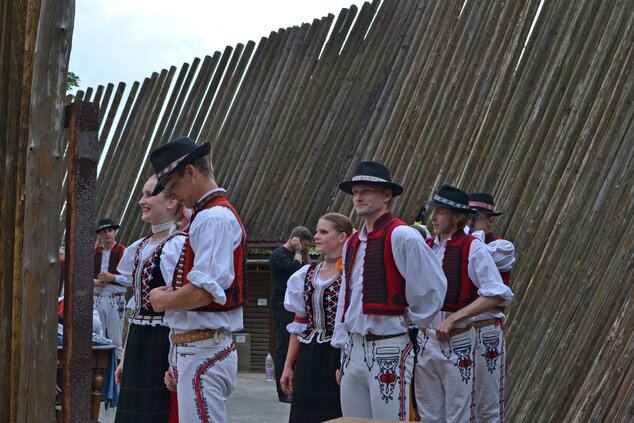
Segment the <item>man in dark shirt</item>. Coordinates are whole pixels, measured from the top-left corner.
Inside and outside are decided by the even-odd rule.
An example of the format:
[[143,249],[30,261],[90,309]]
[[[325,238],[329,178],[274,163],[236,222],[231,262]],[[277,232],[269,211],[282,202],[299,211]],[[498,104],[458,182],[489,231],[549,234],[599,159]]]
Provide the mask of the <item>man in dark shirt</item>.
[[310,263],[308,251],[312,237],[311,232],[302,225],[293,229],[287,242],[273,251],[269,260],[272,282],[272,312],[276,327],[275,375],[279,401],[290,403],[290,399],[281,389],[280,380],[286,358],[290,336],[286,328],[294,319],[294,314],[284,309],[284,298],[289,277],[304,265]]

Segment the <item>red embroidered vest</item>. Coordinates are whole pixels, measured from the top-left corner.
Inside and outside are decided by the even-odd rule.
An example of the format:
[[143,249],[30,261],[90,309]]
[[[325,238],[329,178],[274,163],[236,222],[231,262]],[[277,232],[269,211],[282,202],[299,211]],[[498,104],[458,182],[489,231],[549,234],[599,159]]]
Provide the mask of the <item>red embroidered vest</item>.
[[[219,312],[233,310],[247,303],[246,258],[246,233],[239,217],[237,213],[229,201],[227,200],[224,192],[216,192],[209,195],[194,207],[194,213],[191,218],[190,225],[185,232],[188,233],[195,218],[197,213],[203,210],[218,206],[226,207],[234,214],[242,230],[242,240],[240,244],[233,252],[234,274],[234,279],[229,288],[225,290],[226,298],[226,303],[221,305],[212,301],[210,304],[191,310],[192,311]],[[180,258],[175,270],[173,286],[177,289],[189,283],[187,279],[187,275],[193,267],[195,255],[188,238],[183,247]]]
[[[503,238],[495,235],[490,232],[485,235],[485,244],[488,244],[494,241],[499,240],[503,240]],[[506,286],[510,286],[510,279],[511,271],[507,271],[503,272],[499,271],[500,274],[504,283]],[[504,313],[505,311],[505,307],[503,306],[497,306],[496,309],[501,311]]]
[[[334,331],[336,316],[337,305],[338,301],[342,278],[340,273],[332,282],[323,288],[322,300],[321,305],[323,311],[324,321],[324,327],[327,339],[331,337]],[[313,282],[315,276],[316,265],[311,265],[307,272],[304,283],[305,296],[304,297],[308,328],[307,332],[314,330],[316,327],[314,320],[315,316],[313,308],[313,298],[315,290]]]
[[[119,274],[116,269],[122,256],[124,252],[126,247],[120,243],[116,243],[112,248],[110,252],[109,260],[108,265],[108,272],[114,274]],[[97,276],[101,271],[102,258],[104,249],[102,245],[100,245],[95,248],[94,257],[94,278],[97,278]],[[111,283],[119,285],[115,282]]]
[[[441,311],[455,312],[468,305],[478,297],[477,289],[470,278],[468,274],[469,253],[471,244],[475,238],[466,234],[461,228],[447,241],[442,262],[442,267],[447,280],[447,291]],[[431,248],[433,246],[435,237],[425,240]]]
[[[373,231],[367,234],[366,250],[363,259],[363,271],[362,306],[363,313],[367,315],[376,315],[397,316],[403,314],[407,305],[405,297],[405,280],[398,270],[393,257],[391,241],[391,234],[395,228],[406,224],[388,212],[380,217],[375,223]],[[346,255],[344,265],[344,273],[347,280],[344,305],[344,316],[350,303],[350,279],[359,243],[359,233],[355,232],[347,241]]]

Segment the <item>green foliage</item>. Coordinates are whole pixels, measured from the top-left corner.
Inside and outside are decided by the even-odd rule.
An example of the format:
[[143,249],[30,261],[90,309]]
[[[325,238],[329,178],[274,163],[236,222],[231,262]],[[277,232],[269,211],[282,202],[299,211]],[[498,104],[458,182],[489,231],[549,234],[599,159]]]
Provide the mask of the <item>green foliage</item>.
[[71,71],[69,71],[68,74],[66,91],[68,92],[76,88],[79,88],[80,78],[78,75]]

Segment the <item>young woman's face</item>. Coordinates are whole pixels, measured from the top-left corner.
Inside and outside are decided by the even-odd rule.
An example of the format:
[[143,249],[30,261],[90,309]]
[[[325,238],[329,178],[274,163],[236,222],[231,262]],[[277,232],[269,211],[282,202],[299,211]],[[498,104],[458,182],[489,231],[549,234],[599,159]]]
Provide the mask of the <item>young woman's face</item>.
[[336,231],[332,222],[325,219],[320,219],[317,224],[316,233],[314,237],[315,247],[318,252],[328,257],[336,257],[341,256],[341,250],[346,237],[345,233],[340,233]]
[[164,191],[153,197],[151,194],[157,182],[156,178],[152,177],[144,185],[141,198],[139,204],[142,210],[142,214],[141,219],[144,221],[154,225],[166,222],[172,218],[175,211],[172,204],[170,199],[166,197],[167,193]]

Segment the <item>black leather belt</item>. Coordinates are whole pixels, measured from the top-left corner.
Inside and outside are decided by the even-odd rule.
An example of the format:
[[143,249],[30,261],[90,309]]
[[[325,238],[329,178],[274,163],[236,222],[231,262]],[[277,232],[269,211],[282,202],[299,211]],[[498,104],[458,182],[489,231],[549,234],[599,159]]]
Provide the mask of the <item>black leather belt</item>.
[[397,337],[405,335],[407,335],[407,333],[403,332],[405,333],[401,333],[392,335],[375,335],[371,333],[369,333],[365,335],[365,339],[368,341],[376,341],[388,339]]

